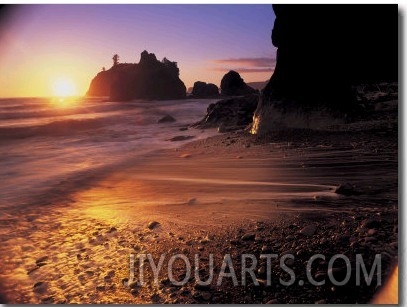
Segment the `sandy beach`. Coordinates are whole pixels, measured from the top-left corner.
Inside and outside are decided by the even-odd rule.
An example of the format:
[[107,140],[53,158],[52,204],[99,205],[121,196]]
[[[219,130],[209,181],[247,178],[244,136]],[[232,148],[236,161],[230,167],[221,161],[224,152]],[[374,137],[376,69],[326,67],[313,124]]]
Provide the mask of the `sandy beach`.
[[[336,286],[327,281],[324,285],[315,286],[306,281],[306,263],[313,254],[325,254],[326,260],[315,261],[310,274],[316,279],[326,277],[328,260],[335,254],[347,254],[353,266],[356,253],[361,254],[367,267],[371,266],[377,254],[381,254],[382,278],[383,282],[398,259],[398,145],[397,102],[386,103],[387,109],[376,118],[330,128],[324,131],[294,130],[277,131],[265,137],[254,136],[245,131],[220,134],[207,139],[195,141],[174,149],[155,152],[119,166],[108,176],[101,176],[88,185],[86,181],[60,183],[64,190],[72,188],[69,197],[59,197],[58,188],[53,188],[38,199],[39,206],[2,211],[0,224],[2,264],[0,271],[2,300],[18,303],[280,303],[365,303],[370,301],[376,289],[374,276],[372,284],[355,286],[353,267],[350,282],[343,286]],[[174,254],[184,254],[193,264],[195,254],[201,256],[201,276],[207,276],[208,255],[213,254],[215,264],[214,281],[208,286],[199,286],[192,275],[182,287],[169,283],[167,271],[168,259]],[[240,281],[240,255],[255,254],[259,262],[255,271],[259,286],[248,276],[246,285],[233,286],[231,278],[225,278],[220,287],[215,284],[224,255],[230,254],[236,265],[236,273]],[[129,276],[129,256],[150,253],[156,262],[163,253],[167,257],[156,285],[152,279],[152,273],[145,264],[146,285],[140,286],[134,283],[126,287]],[[279,267],[279,259],[271,263],[271,286],[265,283],[265,263],[258,256],[265,253],[296,255],[287,265],[295,271],[296,280],[292,285],[283,286],[278,279],[289,280],[289,275]],[[173,274],[178,281],[186,277],[184,261],[176,261],[173,266]],[[348,184],[346,195],[335,193],[338,186]],[[342,266],[335,268],[334,274],[344,274]]]

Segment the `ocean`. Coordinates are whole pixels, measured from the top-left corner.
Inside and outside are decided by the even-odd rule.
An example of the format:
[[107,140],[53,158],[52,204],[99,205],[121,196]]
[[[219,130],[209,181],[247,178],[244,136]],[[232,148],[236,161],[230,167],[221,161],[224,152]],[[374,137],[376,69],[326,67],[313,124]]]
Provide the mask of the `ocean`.
[[[39,98],[14,98],[0,100],[0,208],[22,208],[32,205],[45,205],[56,200],[48,196],[53,195],[61,201],[70,194],[70,188],[87,185],[130,163],[137,163],[137,159],[157,150],[175,148],[186,142],[204,138],[214,134],[214,130],[203,131],[191,128],[186,129],[189,125],[198,121],[205,115],[208,105],[217,100],[202,100],[194,99],[163,101],[110,102],[99,98],[79,98],[71,100]],[[170,123],[157,123],[165,115],[172,115],[177,121]],[[169,141],[175,136],[187,136],[191,138],[183,141]]]

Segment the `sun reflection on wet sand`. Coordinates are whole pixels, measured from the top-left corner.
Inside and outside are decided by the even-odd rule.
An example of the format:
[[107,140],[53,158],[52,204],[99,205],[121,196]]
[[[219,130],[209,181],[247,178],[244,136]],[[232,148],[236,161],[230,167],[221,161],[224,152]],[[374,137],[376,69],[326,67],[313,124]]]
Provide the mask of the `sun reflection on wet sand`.
[[[209,235],[227,234],[228,229],[242,224],[277,221],[286,214],[297,214],[301,212],[347,211],[347,203],[337,197],[332,190],[332,185],[310,184],[314,182],[328,181],[331,168],[326,172],[298,167],[298,158],[292,157],[281,161],[280,154],[273,155],[268,151],[236,160],[234,155],[224,155],[220,158],[209,158],[196,152],[189,159],[181,158],[178,151],[165,151],[152,156],[141,165],[126,165],[109,176],[83,189],[79,189],[70,196],[70,205],[52,204],[40,208],[27,208],[23,211],[1,216],[0,230],[2,234],[0,251],[3,256],[3,264],[0,269],[1,281],[5,295],[11,302],[32,303],[151,303],[151,294],[157,292],[165,298],[171,294],[166,289],[146,288],[136,295],[131,294],[121,281],[128,276],[128,254],[141,252],[157,254],[180,246],[192,250],[198,246],[189,246],[187,242],[198,242]],[[161,224],[154,231],[146,226],[153,219]],[[332,201],[341,203],[341,209],[327,206]]]

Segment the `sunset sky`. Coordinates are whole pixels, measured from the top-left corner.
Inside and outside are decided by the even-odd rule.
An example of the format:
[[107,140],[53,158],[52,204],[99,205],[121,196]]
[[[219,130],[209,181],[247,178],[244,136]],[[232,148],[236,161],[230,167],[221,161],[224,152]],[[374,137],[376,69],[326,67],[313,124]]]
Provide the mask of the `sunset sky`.
[[51,96],[53,83],[60,78],[72,81],[79,95],[85,93],[91,80],[103,67],[111,68],[113,54],[119,54],[120,62],[137,63],[143,50],[155,53],[158,59],[165,57],[178,63],[180,70],[180,77],[188,88],[196,81],[212,82],[219,86],[222,77],[230,68],[239,71],[246,82],[267,80],[270,76],[275,63],[275,49],[272,45],[270,37],[274,21],[274,15],[271,5],[128,5],[19,5],[0,14],[0,97],[43,96]]

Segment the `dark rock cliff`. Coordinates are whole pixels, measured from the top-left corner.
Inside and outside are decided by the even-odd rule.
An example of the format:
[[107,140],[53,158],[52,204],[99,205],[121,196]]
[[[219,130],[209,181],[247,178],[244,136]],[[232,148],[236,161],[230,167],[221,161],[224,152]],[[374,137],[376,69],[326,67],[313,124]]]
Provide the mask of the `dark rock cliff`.
[[179,70],[176,62],[171,62],[165,58],[161,61],[157,61],[155,54],[142,51],[139,64],[118,64],[114,65],[108,70],[100,72],[91,82],[87,95],[90,96],[110,96],[110,100],[117,100],[122,101],[134,99],[145,99],[149,100],[158,99],[182,99],[186,97],[186,88],[183,82],[179,78]]
[[[272,44],[277,47],[277,62],[275,70],[264,90],[254,117],[252,133],[260,133],[293,125],[310,127],[317,122],[321,123],[332,115],[335,120],[343,120],[344,116],[354,110],[356,98],[352,90],[352,85],[364,82],[397,81],[398,73],[398,12],[397,5],[272,5],[276,16],[272,36]],[[314,120],[314,114],[323,121]]]

